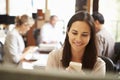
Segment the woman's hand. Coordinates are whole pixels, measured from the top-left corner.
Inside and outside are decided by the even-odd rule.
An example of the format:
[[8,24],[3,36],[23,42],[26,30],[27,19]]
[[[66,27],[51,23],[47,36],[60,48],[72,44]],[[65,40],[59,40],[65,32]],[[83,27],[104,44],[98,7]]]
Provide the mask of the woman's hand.
[[71,72],[80,72],[81,74],[85,74],[82,69],[82,63],[74,62],[70,62],[69,67],[66,68],[66,71]]
[[34,46],[28,46],[30,47],[26,47],[23,52],[23,54],[32,53],[38,49],[38,47]]
[[21,57],[21,60],[25,60],[26,55],[32,55],[32,53],[33,53],[39,48],[35,46],[30,46],[25,48]]

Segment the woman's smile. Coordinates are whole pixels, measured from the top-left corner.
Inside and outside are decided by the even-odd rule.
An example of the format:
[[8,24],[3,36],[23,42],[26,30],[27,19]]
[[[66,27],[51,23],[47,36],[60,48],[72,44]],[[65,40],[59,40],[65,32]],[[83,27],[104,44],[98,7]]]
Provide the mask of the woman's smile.
[[82,43],[77,41],[74,41],[73,44],[77,47],[83,46],[82,45]]

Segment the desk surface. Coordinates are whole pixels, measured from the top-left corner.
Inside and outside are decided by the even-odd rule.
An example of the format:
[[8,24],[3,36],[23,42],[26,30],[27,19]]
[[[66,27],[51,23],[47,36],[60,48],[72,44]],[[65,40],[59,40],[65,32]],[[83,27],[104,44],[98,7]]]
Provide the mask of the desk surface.
[[37,55],[37,60],[35,61],[29,62],[23,61],[21,64],[22,68],[25,69],[33,69],[37,67],[37,68],[40,67],[45,67],[47,63],[48,54],[44,54],[40,53],[41,54]]
[[48,53],[54,49],[55,49],[57,44],[39,44],[39,49],[40,53]]
[[38,47],[39,47],[40,54],[41,53],[47,53],[47,54],[52,51],[52,50],[57,49],[62,47],[60,43],[52,44],[44,44],[40,43]]
[[24,61],[23,63],[22,61],[22,68],[25,69],[35,69],[33,68],[37,66],[38,67],[45,67],[47,63],[47,60],[49,52],[50,52],[54,49],[57,48],[55,47],[59,45],[55,44],[40,44],[38,48],[39,49],[35,48],[38,49],[34,52],[36,53],[28,54],[28,55],[26,59],[29,60],[35,60],[37,61],[28,62]]

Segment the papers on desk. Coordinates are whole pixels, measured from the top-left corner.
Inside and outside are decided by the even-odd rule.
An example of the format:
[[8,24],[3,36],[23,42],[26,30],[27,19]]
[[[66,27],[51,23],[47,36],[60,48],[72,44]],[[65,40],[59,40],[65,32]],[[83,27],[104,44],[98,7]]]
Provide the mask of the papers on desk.
[[36,51],[37,52],[32,53],[28,53],[25,57],[26,60],[39,60],[40,58],[40,53]]
[[22,68],[25,69],[34,69],[33,66],[34,65],[28,62],[22,62]]
[[36,53],[35,53],[33,58],[32,56],[30,60],[31,60],[35,59],[33,60],[38,59],[36,61],[30,62],[22,62],[22,68],[25,69],[34,69],[34,66],[43,67],[45,67],[47,63],[48,54],[42,54],[38,53],[40,54]]
[[41,44],[43,43],[39,44],[39,50],[42,51],[51,51],[56,48],[56,44]]
[[22,68],[25,69],[34,69],[35,66],[41,67],[45,67],[47,63],[48,54],[43,54],[39,52],[42,51],[51,51],[56,48],[56,45],[58,44],[40,44],[38,49],[37,46],[34,51],[36,52],[30,53],[27,55],[26,55],[25,59],[28,60],[33,60],[33,62],[22,62]]
[[46,44],[40,43],[39,46],[39,51],[48,52],[52,51],[52,50],[61,48],[62,47],[62,43],[60,42],[61,43],[50,44]]
[[40,54],[40,59],[32,63],[34,66],[46,66],[47,64],[48,54]]

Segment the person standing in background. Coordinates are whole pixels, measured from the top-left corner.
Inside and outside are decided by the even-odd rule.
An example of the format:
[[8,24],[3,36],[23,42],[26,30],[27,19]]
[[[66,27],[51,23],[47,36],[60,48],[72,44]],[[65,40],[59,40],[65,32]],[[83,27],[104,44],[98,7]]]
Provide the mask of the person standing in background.
[[52,15],[51,17],[50,15],[50,19],[49,22],[45,23],[42,27],[40,33],[40,43],[49,44],[57,43],[57,32],[55,27],[57,20],[58,22],[58,17],[56,15]]
[[96,30],[97,42],[97,47],[98,45],[97,49],[98,47],[98,52],[99,54],[97,55],[101,56],[105,56],[111,58],[113,57],[114,51],[115,40],[111,35],[106,29],[104,26],[103,27],[105,21],[103,15],[101,13],[97,12],[93,12],[92,17],[93,15]]
[[17,16],[15,19],[15,26],[11,32],[10,30],[7,34],[4,45],[4,63],[16,65],[17,64],[26,59],[25,58],[25,57],[27,54],[32,52],[34,48],[35,47],[31,46],[25,48],[25,44],[22,36],[26,34],[30,29],[31,27],[34,23],[33,19],[26,15],[21,15],[23,16]]

